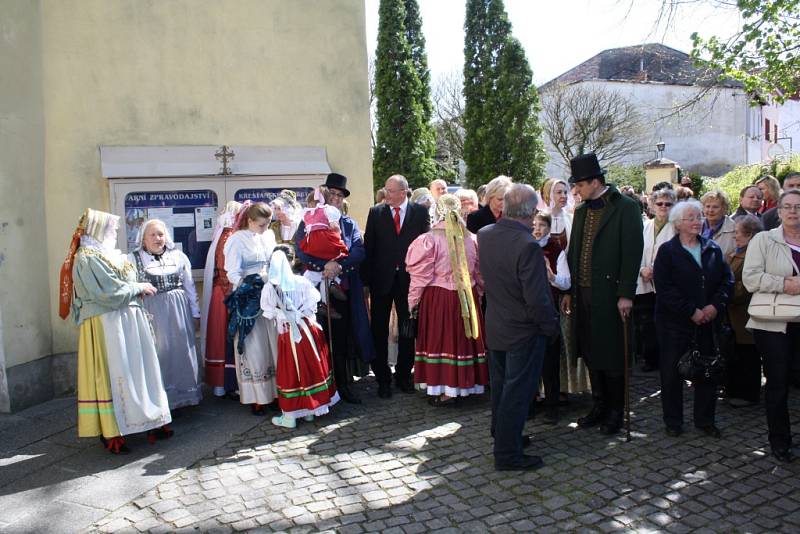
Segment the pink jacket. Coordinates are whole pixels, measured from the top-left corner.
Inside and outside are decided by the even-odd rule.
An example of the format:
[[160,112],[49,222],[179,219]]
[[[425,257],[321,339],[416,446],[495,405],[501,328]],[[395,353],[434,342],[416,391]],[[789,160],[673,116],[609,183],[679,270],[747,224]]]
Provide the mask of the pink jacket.
[[[435,286],[455,291],[456,287],[452,274],[451,265],[444,228],[444,223],[440,222],[434,226],[430,232],[421,235],[414,240],[408,250],[406,257],[406,269],[411,279],[408,300],[410,310],[420,302],[425,286]],[[465,230],[464,241],[467,260],[472,284],[479,296],[483,294],[483,280],[479,270],[476,236]]]

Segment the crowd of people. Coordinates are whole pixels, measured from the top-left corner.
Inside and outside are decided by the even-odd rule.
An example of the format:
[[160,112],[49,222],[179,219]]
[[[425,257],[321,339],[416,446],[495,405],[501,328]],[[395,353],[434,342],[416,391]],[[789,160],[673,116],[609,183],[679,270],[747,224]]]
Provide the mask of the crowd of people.
[[780,181],[767,175],[742,190],[735,213],[725,192],[714,189],[695,201],[689,187],[663,182],[642,196],[607,182],[594,153],[573,158],[569,180],[547,179],[539,190],[500,175],[476,191],[461,188],[451,195],[443,179],[412,192],[404,176],[391,175],[377,193],[363,232],[347,212],[347,177],[331,172],[303,207],[292,190],[283,190],[271,203],[229,202],[219,214],[205,266],[202,299],[198,299],[188,258],[174,245],[165,222],[155,219],[143,223],[134,249],[126,256],[116,248],[118,217],[88,208],[80,220],[61,271],[61,317],[71,315],[79,326],[78,371],[78,430],[81,437],[98,437],[112,454],[129,452],[125,436],[145,431],[150,442],[172,437],[171,412],[201,402],[203,382],[214,396],[236,400],[258,417],[272,412],[272,423],[285,429],[327,414],[338,401],[361,404],[352,380],[373,371],[381,399],[421,391],[435,408],[458,404],[463,397],[491,392],[495,468],[499,470],[530,470],[542,466],[542,458],[522,452],[533,440],[522,433],[526,419],[539,413],[546,424],[555,424],[570,394],[592,391],[592,410],[576,420],[579,428],[596,427],[607,436],[620,432],[624,422],[629,343],[644,372],[659,370],[665,434],[676,438],[683,433],[683,377],[678,366],[688,353],[723,354],[728,367],[725,382],[695,379],[693,425],[707,437],[721,437],[714,415],[721,390],[733,408],[759,403],[763,369],[769,443],[777,460],[792,461],[788,391],[800,368],[800,172]]

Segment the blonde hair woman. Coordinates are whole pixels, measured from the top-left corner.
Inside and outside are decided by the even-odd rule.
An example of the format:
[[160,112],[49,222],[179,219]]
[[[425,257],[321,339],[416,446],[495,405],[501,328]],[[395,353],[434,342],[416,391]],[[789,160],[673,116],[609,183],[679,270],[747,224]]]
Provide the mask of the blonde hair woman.
[[502,175],[495,178],[488,183],[484,194],[485,204],[479,209],[468,216],[466,224],[467,229],[472,233],[476,233],[483,227],[494,223],[502,216],[504,196],[513,183],[511,178]]

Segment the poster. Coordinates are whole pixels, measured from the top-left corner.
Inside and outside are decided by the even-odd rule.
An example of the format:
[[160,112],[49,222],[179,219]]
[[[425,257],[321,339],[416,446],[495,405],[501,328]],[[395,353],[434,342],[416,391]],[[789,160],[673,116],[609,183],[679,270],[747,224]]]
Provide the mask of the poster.
[[234,196],[234,200],[241,202],[248,200],[255,202],[263,202],[268,203],[277,197],[282,190],[287,189],[294,191],[297,196],[297,200],[301,206],[305,207],[307,198],[314,189],[311,187],[282,187],[278,188],[255,188],[241,189],[237,190]]
[[[126,195],[124,202],[126,225],[126,233],[128,250],[132,250],[136,245],[136,236],[142,224],[148,219],[159,219],[163,221],[175,243],[177,249],[183,251],[189,258],[193,269],[203,269],[213,232],[214,214],[219,206],[216,192],[209,190],[176,190],[174,191],[158,191],[134,192]],[[210,219],[210,229],[206,227]]]
[[215,207],[199,207],[195,209],[195,229],[198,242],[211,241],[213,237],[213,232],[217,214]]

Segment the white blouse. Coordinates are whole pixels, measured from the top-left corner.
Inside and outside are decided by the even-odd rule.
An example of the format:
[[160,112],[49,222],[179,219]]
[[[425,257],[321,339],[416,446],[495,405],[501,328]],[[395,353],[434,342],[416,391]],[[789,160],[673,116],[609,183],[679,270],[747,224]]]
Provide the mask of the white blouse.
[[146,273],[155,276],[164,276],[176,274],[180,276],[183,287],[189,297],[192,315],[195,318],[200,318],[200,313],[196,289],[192,276],[190,260],[183,252],[175,249],[165,251],[163,255],[158,259],[143,249],[129,254],[128,255],[128,261],[135,266],[137,266],[135,255],[140,255],[143,267]]
[[226,242],[223,250],[225,257],[225,268],[229,280],[235,287],[239,285],[242,279],[251,274],[257,274],[266,275],[270,257],[276,244],[273,231],[266,231],[262,234],[258,234],[249,230],[240,230],[233,233]]
[[550,214],[552,222],[550,232],[552,234],[560,234],[565,231],[568,242],[571,235],[572,217],[565,209],[562,209],[558,215],[551,213]]
[[287,331],[290,322],[297,325],[305,318],[309,319],[312,323],[316,323],[317,304],[320,299],[320,293],[308,280],[301,276],[294,275],[295,288],[292,292],[291,298],[293,303],[298,309],[288,314],[284,308],[284,304],[278,296],[275,286],[271,283],[266,283],[261,295],[261,306],[264,316],[268,319],[276,319],[279,334]]

